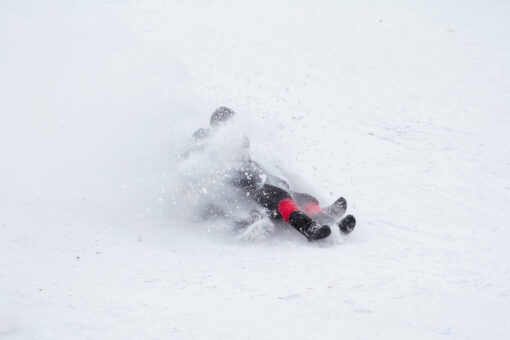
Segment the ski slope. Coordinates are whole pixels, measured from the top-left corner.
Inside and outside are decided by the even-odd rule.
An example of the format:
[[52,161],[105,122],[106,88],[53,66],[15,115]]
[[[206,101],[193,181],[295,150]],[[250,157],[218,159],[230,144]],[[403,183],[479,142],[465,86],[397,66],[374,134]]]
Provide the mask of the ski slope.
[[[0,1],[0,339],[506,339],[510,337],[510,211],[510,78],[509,2],[462,1],[271,1],[243,2],[227,0],[161,1]],[[324,205],[344,195],[359,224],[348,238],[336,231],[326,242],[310,243],[290,229],[241,237],[216,222],[198,223],[188,220],[191,202],[174,193],[180,184],[178,156],[186,147],[193,130],[207,125],[210,113],[220,104],[235,108],[249,131],[253,156],[263,164],[281,165],[305,179]]]

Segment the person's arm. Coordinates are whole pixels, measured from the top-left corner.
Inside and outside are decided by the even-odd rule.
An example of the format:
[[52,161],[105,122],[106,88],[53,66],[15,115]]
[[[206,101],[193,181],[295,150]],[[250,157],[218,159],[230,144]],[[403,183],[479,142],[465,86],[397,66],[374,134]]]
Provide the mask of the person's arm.
[[208,129],[200,128],[194,132],[192,136],[193,142],[193,146],[189,149],[181,154],[180,157],[182,159],[187,159],[191,153],[204,150],[206,146],[206,142],[205,141],[210,135],[210,130]]

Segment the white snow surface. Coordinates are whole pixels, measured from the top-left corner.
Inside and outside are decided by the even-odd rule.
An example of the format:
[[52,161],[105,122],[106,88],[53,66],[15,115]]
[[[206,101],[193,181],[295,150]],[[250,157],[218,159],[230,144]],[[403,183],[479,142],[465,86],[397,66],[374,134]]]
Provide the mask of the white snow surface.
[[[59,1],[0,0],[0,339],[508,339],[510,335],[510,69],[510,3],[506,1],[246,1],[225,0]],[[210,113],[221,104],[236,110],[250,133],[253,157],[263,164],[283,166],[306,180],[324,205],[343,195],[359,224],[348,238],[336,231],[325,241],[311,244],[294,230],[259,225],[240,236],[217,222],[197,223],[188,219],[193,201],[176,191],[184,173],[177,160],[197,128],[207,126]]]

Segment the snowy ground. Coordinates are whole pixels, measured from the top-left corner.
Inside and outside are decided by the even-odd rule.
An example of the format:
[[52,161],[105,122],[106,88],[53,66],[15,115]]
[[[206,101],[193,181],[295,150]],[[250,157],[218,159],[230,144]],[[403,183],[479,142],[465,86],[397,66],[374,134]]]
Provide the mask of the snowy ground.
[[[432,339],[506,339],[510,337],[510,249],[510,86],[509,71],[510,49],[510,3],[503,1],[384,1],[262,1],[242,3],[238,1],[0,1],[0,339]],[[230,105],[249,121],[254,156],[259,160],[284,164],[315,185],[316,193],[326,203],[344,194],[359,222],[356,231],[346,239],[336,233],[326,243],[310,244],[292,230],[279,230],[266,239],[245,242],[213,224],[197,225],[183,219],[172,200],[176,153],[195,129],[206,124],[209,114],[218,105]]]

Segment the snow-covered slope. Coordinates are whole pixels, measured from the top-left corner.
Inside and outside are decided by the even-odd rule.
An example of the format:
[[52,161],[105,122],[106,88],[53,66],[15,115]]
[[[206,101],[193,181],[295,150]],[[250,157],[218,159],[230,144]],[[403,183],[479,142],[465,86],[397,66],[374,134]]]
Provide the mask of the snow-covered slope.
[[[263,1],[245,3],[237,1],[0,1],[0,339],[338,339],[409,338],[504,339],[509,337],[510,271],[508,262],[510,235],[510,153],[509,4],[503,1],[477,2]],[[188,203],[172,193],[177,183],[176,158],[195,129],[206,125],[211,111],[221,104],[234,108],[250,128],[253,154],[261,163],[282,165],[309,181],[324,204],[345,195],[359,225],[348,239],[336,233],[326,242],[313,245],[291,230],[277,230],[273,235],[248,242],[212,223],[198,224],[187,221],[181,209]]]

